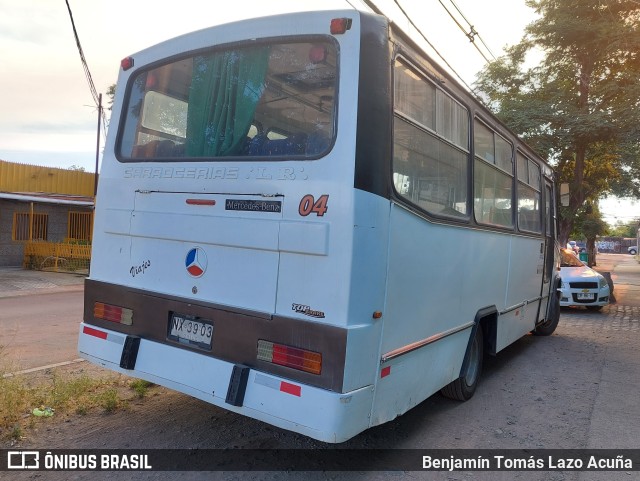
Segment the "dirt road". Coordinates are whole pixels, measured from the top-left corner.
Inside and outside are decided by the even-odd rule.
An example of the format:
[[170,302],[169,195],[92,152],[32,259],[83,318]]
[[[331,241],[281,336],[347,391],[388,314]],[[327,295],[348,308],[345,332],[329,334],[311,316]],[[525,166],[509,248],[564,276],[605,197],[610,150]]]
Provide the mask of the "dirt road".
[[[525,449],[627,448],[640,449],[638,430],[640,426],[640,362],[637,347],[640,342],[640,306],[638,302],[640,279],[630,257],[610,260],[603,255],[599,259],[599,270],[612,269],[618,302],[596,313],[580,309],[563,309],[556,334],[546,338],[525,336],[494,358],[487,358],[479,389],[469,402],[459,403],[435,395],[396,420],[369,430],[338,447],[348,449],[520,448]],[[331,446],[236,415],[181,394],[155,387],[148,398],[132,404],[128,410],[108,415],[96,411],[83,416],[55,417],[38,424],[37,430],[21,442],[21,447],[46,449],[119,448],[139,449],[158,448],[208,449],[213,448],[294,448],[325,449]],[[550,472],[395,472],[254,472],[179,473],[180,479],[278,480],[291,479],[346,479],[369,480],[397,479],[476,480],[543,480],[558,481],[627,480],[640,479],[638,471],[613,473],[556,471]],[[173,479],[177,473],[67,473],[20,473],[10,479],[99,479]],[[83,363],[65,369],[98,369]]]
[[83,300],[83,290],[77,289],[52,292],[47,291],[29,296],[8,297],[0,300],[0,345],[3,351],[2,362],[11,366],[13,370],[24,370],[78,359],[76,344],[79,324],[82,318]]

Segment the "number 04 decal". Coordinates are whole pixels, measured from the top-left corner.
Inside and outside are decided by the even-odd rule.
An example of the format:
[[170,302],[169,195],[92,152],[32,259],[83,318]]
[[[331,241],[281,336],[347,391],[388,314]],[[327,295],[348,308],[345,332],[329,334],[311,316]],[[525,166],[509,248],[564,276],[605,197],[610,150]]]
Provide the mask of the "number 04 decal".
[[324,216],[328,208],[327,203],[328,203],[329,195],[321,195],[316,201],[313,195],[308,194],[303,197],[299,205],[299,214],[302,216],[307,216],[311,214],[315,214],[318,216]]

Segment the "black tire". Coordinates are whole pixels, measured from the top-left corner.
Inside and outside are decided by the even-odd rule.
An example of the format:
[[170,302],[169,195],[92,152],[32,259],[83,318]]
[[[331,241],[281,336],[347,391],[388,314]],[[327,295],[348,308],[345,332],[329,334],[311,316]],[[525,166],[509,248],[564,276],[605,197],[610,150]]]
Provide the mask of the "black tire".
[[468,362],[463,373],[461,373],[461,377],[452,382],[448,385],[441,389],[441,394],[448,398],[460,401],[465,401],[471,398],[475,392],[482,369],[484,350],[483,339],[483,335],[481,326],[477,326],[475,335],[470,346]]
[[552,334],[556,329],[559,322],[560,314],[560,296],[556,289],[551,299],[552,305],[549,314],[549,318],[544,321],[536,326],[534,330],[532,331],[534,335],[543,336],[548,336]]

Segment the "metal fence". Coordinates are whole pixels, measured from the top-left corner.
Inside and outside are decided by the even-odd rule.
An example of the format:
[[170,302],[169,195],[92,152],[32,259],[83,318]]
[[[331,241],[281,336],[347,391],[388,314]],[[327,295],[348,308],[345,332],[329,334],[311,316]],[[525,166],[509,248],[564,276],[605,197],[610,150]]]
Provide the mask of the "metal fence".
[[55,272],[72,272],[88,274],[91,255],[91,245],[87,243],[74,242],[56,243],[37,241],[24,243],[24,256],[23,267],[28,269],[54,271]]

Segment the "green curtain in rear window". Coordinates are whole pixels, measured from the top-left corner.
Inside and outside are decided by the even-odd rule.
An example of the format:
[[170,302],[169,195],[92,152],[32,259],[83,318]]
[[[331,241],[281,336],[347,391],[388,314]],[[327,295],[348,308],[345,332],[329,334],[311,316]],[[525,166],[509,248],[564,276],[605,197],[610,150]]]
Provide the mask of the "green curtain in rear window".
[[241,154],[250,127],[253,120],[256,108],[264,89],[264,81],[269,59],[269,47],[257,47],[232,51],[219,52],[209,56],[202,56],[194,58],[192,82],[189,93],[187,127],[187,155],[195,157],[212,156],[229,156]]

